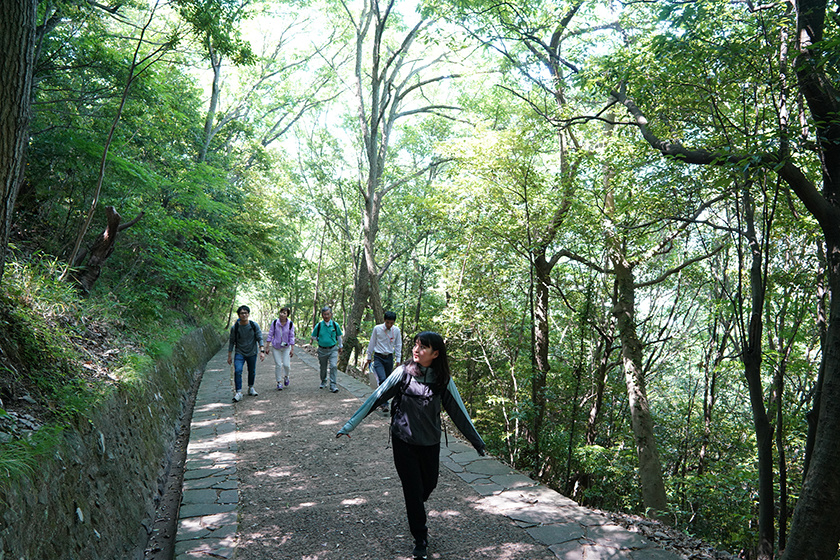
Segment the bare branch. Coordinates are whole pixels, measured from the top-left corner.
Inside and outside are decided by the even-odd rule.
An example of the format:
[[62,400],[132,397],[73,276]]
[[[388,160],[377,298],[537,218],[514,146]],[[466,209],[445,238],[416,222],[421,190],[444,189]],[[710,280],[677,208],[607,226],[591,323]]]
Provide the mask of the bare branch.
[[602,274],[607,274],[611,273],[611,269],[606,268],[566,249],[563,249],[556,254],[557,258],[565,257],[580,263]]
[[666,271],[655,279],[649,281],[636,283],[635,285],[637,288],[641,287],[645,287],[658,284],[666,279],[670,276],[679,272],[689,266],[696,263],[711,257],[723,249],[723,245],[721,245],[710,252],[685,261],[678,266],[670,269]]

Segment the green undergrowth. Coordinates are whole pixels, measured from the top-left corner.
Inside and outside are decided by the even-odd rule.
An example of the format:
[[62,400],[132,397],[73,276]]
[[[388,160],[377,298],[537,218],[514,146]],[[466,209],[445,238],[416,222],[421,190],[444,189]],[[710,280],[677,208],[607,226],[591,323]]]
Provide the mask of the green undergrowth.
[[[131,393],[142,389],[147,374],[155,360],[171,354],[173,345],[189,327],[175,320],[145,323],[146,328],[137,328],[125,323],[126,307],[111,296],[82,298],[71,283],[61,281],[58,262],[35,257],[7,262],[0,290],[0,484],[31,473],[43,457],[52,453],[65,428],[86,421],[93,409],[117,389]],[[157,324],[169,324],[167,329],[155,328]]]

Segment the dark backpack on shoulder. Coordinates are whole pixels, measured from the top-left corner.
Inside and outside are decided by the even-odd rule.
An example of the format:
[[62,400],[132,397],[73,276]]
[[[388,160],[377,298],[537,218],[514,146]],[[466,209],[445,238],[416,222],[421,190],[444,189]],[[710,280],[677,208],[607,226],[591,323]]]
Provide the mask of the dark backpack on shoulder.
[[434,399],[437,395],[432,391],[432,395],[417,395],[408,393],[408,388],[410,385],[412,376],[404,369],[402,374],[402,378],[399,387],[398,393],[393,397],[390,409],[391,417],[395,415],[396,411],[400,409],[400,405],[404,398],[415,400],[416,404],[421,407],[428,406]]
[[[251,327],[254,338],[254,343],[256,344],[258,343],[257,334],[257,329],[258,327],[254,321],[250,320],[249,319],[249,323]],[[234,333],[235,341],[238,342],[239,338],[239,328],[240,324],[237,319],[234,326]]]
[[[274,319],[273,323],[272,321],[272,326],[271,330],[273,331],[278,319]],[[289,324],[289,328],[291,329],[293,328],[293,324],[291,320],[291,319],[288,320]]]
[[[323,321],[321,321],[316,325],[315,334],[315,338],[319,337],[321,325],[323,324]],[[333,323],[333,328],[336,339],[336,341],[338,340],[337,325],[337,324],[334,320]]]

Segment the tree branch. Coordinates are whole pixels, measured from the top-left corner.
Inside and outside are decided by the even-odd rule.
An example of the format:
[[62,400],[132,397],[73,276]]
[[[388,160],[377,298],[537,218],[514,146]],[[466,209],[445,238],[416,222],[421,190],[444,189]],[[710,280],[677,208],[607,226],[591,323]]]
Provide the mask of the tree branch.
[[670,269],[666,271],[655,279],[649,281],[636,283],[635,287],[639,288],[658,284],[670,276],[679,272],[689,266],[693,264],[709,258],[724,249],[722,244],[710,252],[685,261],[678,266]]
[[648,126],[648,121],[644,114],[624,92],[611,91],[613,98],[624,105],[633,118],[644,139],[667,159],[672,159],[691,164],[742,167],[761,167],[773,169],[788,185],[818,221],[825,232],[832,231],[840,221],[840,210],[831,206],[818,190],[812,181],[807,178],[800,168],[788,160],[781,161],[777,155],[766,153],[747,154],[721,153],[701,149],[693,150],[687,149],[679,143],[662,140],[653,133]]

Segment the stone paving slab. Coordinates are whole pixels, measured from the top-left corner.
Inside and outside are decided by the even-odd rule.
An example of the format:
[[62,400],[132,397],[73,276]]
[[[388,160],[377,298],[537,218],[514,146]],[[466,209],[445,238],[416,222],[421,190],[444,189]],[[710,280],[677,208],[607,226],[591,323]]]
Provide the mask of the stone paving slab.
[[[493,458],[479,456],[470,446],[450,433],[442,436],[441,463],[475,492],[475,507],[510,519],[560,560],[680,560],[680,555],[656,547],[652,542],[611,522],[607,517],[582,507],[572,500],[548,488]],[[218,558],[235,559],[238,528],[238,481],[236,469],[237,437],[229,366],[224,348],[206,366],[195,404],[185,467],[184,486],[176,542],[176,560]],[[370,386],[339,371],[338,384],[360,400],[366,399],[373,390]],[[318,368],[317,359],[301,350],[294,355],[311,368]]]
[[175,560],[218,558],[231,559],[235,557],[238,526],[238,482],[236,466],[237,440],[229,367],[226,361],[226,349],[222,350],[206,366],[196,398],[185,465],[184,480],[175,549]]

